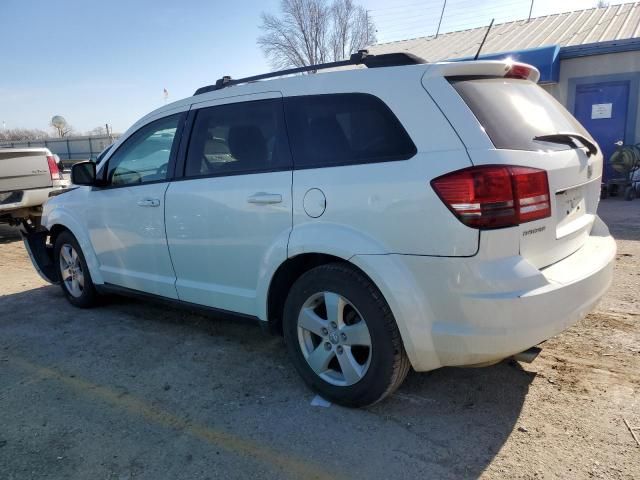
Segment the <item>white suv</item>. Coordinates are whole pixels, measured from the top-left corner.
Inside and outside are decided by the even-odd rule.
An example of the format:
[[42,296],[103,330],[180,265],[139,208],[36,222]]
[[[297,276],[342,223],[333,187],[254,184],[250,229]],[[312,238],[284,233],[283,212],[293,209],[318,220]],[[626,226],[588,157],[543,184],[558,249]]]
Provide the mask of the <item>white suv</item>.
[[496,61],[424,64],[400,54],[355,59],[371,67],[254,82],[222,80],[193,96],[158,109],[137,122],[99,162],[75,165],[72,181],[80,187],[51,199],[46,205],[41,229],[29,233],[25,239],[38,270],[51,282],[60,282],[67,298],[77,307],[93,306],[100,291],[139,293],[254,318],[283,334],[293,363],[307,384],[324,397],[346,406],[372,405],[398,388],[410,368],[423,372],[443,366],[488,364],[524,351],[552,337],[588,313],[610,285],[616,246],[597,213],[603,157],[586,130],[555,100],[535,83],[540,75],[532,66]]

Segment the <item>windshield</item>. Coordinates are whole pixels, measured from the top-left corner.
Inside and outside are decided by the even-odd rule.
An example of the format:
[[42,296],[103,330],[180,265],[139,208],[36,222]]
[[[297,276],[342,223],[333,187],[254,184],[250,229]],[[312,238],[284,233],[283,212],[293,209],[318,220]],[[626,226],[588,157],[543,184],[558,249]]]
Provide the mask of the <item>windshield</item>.
[[457,80],[450,82],[472,111],[483,127],[497,149],[532,150],[551,149],[558,150],[571,148],[571,145],[542,143],[533,139],[537,136],[559,133],[576,133],[592,141],[592,138],[579,122],[553,97],[537,84],[527,80],[503,78],[478,78],[466,80]]

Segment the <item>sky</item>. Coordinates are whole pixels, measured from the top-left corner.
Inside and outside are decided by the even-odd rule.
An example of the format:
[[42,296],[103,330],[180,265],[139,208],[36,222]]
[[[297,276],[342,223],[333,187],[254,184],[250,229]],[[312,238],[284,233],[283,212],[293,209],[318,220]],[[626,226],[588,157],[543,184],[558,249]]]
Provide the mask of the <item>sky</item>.
[[[37,128],[50,131],[49,122],[53,115],[62,115],[79,133],[109,123],[115,132],[123,132],[140,117],[164,104],[163,88],[168,90],[170,102],[189,96],[199,87],[213,83],[225,74],[236,78],[270,71],[269,65],[257,45],[261,12],[278,13],[280,0],[184,0],[180,2],[164,0],[46,0],[0,0],[0,128]],[[383,42],[434,34],[444,0],[355,0],[368,10],[377,27],[377,40]],[[493,18],[498,22],[528,17],[531,0],[448,0],[441,31],[451,31],[485,25]],[[533,16],[593,7],[597,0],[534,0]]]

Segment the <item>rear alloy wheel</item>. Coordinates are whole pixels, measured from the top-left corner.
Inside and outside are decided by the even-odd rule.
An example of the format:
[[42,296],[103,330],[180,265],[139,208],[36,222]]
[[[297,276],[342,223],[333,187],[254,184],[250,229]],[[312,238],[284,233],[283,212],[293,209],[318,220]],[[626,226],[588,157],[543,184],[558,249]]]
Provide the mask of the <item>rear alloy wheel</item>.
[[57,238],[54,247],[55,260],[58,267],[60,282],[63,291],[68,300],[75,306],[83,308],[91,307],[96,303],[97,295],[87,267],[86,262],[77,241],[70,232],[62,232]]
[[349,386],[355,384],[365,376],[371,362],[371,339],[367,325],[362,316],[349,300],[336,293],[325,291],[312,295],[302,307],[298,317],[298,336],[299,346],[308,364],[319,377],[330,384],[338,386]]
[[292,287],[285,305],[283,329],[289,354],[297,370],[308,385],[327,400],[347,406],[366,406],[376,403],[394,391],[403,381],[410,367],[395,320],[386,302],[377,288],[367,277],[347,264],[335,263],[317,267],[303,274]]

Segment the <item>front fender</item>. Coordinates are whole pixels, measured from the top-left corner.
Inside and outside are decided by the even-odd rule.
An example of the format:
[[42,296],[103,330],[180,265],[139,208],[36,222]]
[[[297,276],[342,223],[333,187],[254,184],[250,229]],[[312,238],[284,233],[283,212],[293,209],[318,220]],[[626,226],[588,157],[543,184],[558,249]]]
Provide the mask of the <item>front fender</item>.
[[[54,200],[50,200],[46,214],[43,218],[43,226],[50,231],[56,225],[62,226],[69,230],[74,236],[78,242],[86,261],[93,283],[97,285],[105,283],[99,269],[99,263],[96,255],[86,230],[82,224],[70,210],[63,205],[54,204]],[[55,198],[62,198],[63,196]]]

